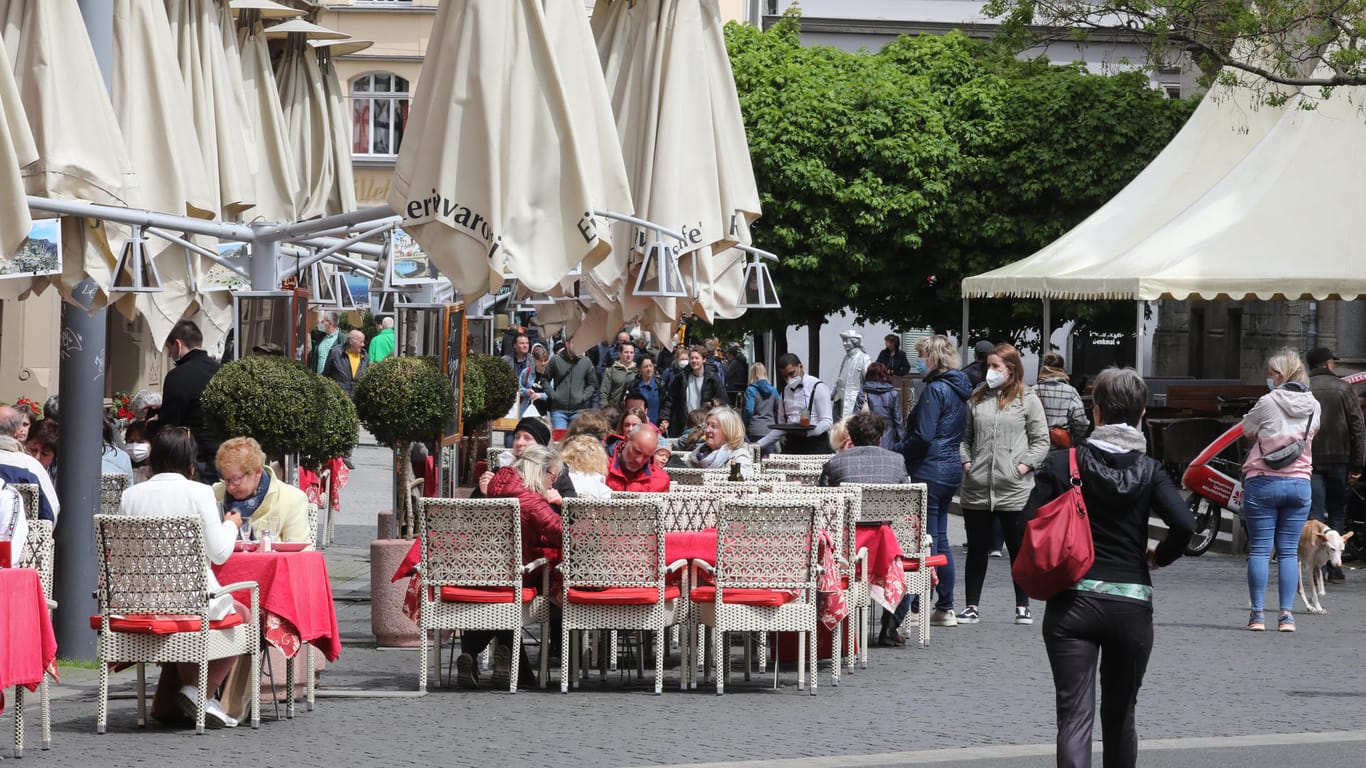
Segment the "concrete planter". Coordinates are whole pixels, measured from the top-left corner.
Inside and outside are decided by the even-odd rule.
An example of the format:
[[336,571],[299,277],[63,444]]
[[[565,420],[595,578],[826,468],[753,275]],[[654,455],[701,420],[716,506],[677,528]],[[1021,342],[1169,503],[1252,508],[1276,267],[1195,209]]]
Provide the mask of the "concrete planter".
[[371,576],[371,599],[372,631],[379,646],[396,647],[415,647],[419,644],[420,636],[416,623],[403,614],[403,603],[409,582],[406,578],[392,583],[392,576],[412,546],[413,541],[404,539],[378,539],[370,544]]

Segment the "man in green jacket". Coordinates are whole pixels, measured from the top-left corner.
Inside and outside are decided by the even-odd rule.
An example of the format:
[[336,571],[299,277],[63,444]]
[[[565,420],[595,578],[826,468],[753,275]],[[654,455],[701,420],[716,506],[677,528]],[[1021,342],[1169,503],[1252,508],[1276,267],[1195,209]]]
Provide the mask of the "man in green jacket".
[[370,342],[368,352],[369,362],[373,364],[381,361],[394,354],[395,344],[395,338],[394,321],[392,317],[383,317],[380,322],[380,330]]

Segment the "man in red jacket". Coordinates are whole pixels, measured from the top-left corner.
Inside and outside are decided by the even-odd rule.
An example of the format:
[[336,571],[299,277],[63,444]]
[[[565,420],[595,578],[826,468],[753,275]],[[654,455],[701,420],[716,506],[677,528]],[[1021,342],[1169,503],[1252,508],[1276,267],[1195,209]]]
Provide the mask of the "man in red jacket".
[[613,491],[668,492],[670,485],[670,477],[663,469],[654,465],[654,454],[659,444],[659,432],[653,425],[643,424],[635,428],[628,439],[619,444],[610,461],[606,475],[606,483]]

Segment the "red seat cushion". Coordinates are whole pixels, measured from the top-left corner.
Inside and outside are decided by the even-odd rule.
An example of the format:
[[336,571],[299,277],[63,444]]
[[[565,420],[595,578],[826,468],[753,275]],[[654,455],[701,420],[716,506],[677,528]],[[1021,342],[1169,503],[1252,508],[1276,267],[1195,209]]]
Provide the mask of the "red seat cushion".
[[[948,560],[946,555],[941,554],[939,555],[933,555],[923,560],[924,565],[931,567],[943,567],[947,565]],[[916,571],[920,570],[922,561],[920,559],[908,558],[902,561],[904,571]]]
[[[511,587],[476,587],[442,586],[440,593],[440,600],[448,602],[477,603],[512,603],[515,598],[515,590]],[[529,587],[523,587],[522,594],[522,603],[530,603],[536,596],[537,592],[535,588]]]
[[[580,588],[568,589],[568,599],[570,603],[605,605],[649,605],[657,602],[659,591],[655,588],[629,588],[620,587],[600,589]],[[665,586],[664,595],[665,600],[675,600],[681,596],[681,588],[675,585]]]
[[[186,615],[140,614],[132,614],[119,617],[110,617],[110,629],[115,632],[159,635],[201,631],[201,623],[198,617]],[[243,624],[243,617],[234,610],[222,619],[209,621],[210,630],[224,629]],[[98,632],[101,628],[102,622],[100,615],[91,615],[90,620],[90,627]]]
[[[722,594],[724,603],[744,605],[776,607],[795,601],[798,595],[794,591],[759,589],[725,589]],[[709,603],[715,601],[715,586],[700,586],[693,589],[690,593],[691,601],[699,603]]]

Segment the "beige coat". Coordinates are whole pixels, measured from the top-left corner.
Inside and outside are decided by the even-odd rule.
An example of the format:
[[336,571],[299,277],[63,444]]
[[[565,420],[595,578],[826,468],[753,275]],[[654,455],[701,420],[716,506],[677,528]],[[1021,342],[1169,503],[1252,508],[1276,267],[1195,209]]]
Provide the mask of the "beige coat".
[[[1034,472],[1042,465],[1050,447],[1046,417],[1040,400],[1031,387],[1026,386],[1023,398],[1013,398],[1003,409],[998,407],[998,398],[990,394],[978,403],[969,402],[963,440],[960,446],[960,461],[972,464],[965,473],[960,497],[962,508],[979,509],[1023,510],[1033,488]],[[1032,470],[1022,475],[1017,467],[1022,463]]]

